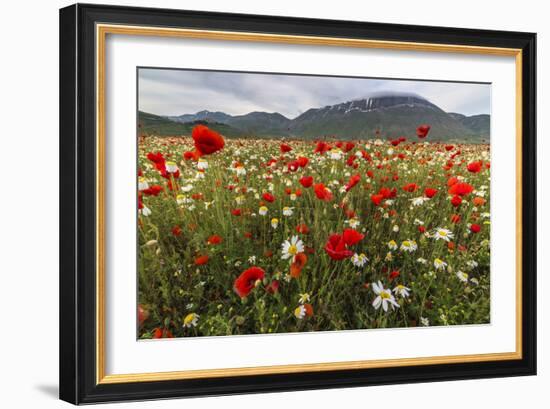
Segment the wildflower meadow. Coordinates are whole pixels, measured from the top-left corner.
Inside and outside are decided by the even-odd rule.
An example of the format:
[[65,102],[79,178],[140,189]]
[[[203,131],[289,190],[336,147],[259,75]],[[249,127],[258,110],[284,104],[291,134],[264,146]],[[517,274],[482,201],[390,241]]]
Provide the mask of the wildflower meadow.
[[269,138],[259,139],[226,137],[202,124],[197,124],[190,135],[175,137],[143,135],[138,144],[138,337],[142,339],[171,337],[210,336],[475,324],[490,323],[490,145],[430,142],[430,125],[419,125],[416,134],[394,139],[379,135],[363,140]]

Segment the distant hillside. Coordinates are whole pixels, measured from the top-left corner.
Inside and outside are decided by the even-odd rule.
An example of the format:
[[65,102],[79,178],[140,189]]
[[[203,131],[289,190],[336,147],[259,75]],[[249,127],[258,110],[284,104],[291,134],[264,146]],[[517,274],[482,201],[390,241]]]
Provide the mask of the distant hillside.
[[252,112],[245,115],[235,116],[229,119],[226,123],[235,128],[240,129],[243,133],[247,135],[270,136],[287,135],[292,121],[284,116],[278,113]]
[[345,102],[320,108],[311,108],[294,119],[290,119],[278,113],[254,112],[243,115],[233,116],[223,112],[201,111],[194,114],[185,114],[177,116],[165,117],[139,112],[143,132],[154,133],[161,135],[177,135],[190,134],[193,127],[198,123],[206,123],[210,127],[228,137],[268,137],[283,136],[310,139],[333,137],[344,139],[362,139],[375,138],[377,130],[382,137],[391,138],[401,136],[415,137],[417,125],[426,123],[431,126],[428,140],[473,142],[478,143],[488,140],[490,135],[490,115],[467,116],[457,113],[448,113],[421,96],[409,93],[375,93],[364,98]]
[[453,117],[458,120],[468,129],[478,135],[482,137],[488,138],[490,134],[490,115],[486,114],[482,114],[470,116],[466,116],[461,114],[453,113],[448,113]]
[[241,131],[226,124],[221,123],[197,120],[183,123],[174,121],[164,117],[140,111],[138,113],[138,122],[140,126],[140,134],[154,134],[160,136],[169,136],[190,135],[194,127],[198,124],[206,124],[211,128],[224,135],[231,137],[237,137],[243,135]]

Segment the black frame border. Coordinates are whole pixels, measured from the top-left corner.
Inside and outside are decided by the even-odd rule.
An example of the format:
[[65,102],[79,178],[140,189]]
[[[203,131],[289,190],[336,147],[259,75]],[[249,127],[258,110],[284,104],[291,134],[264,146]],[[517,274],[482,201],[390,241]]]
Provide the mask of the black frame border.
[[[528,375],[536,375],[536,86],[536,34],[530,33],[358,22],[145,8],[76,4],[60,10],[60,251],[60,399],[76,404],[101,402],[318,389]],[[96,174],[95,27],[97,23],[119,24],[313,36],[510,48],[522,49],[522,107],[523,111],[522,132],[522,283],[522,359],[516,360],[331,371],[150,382],[107,384],[96,384]]]

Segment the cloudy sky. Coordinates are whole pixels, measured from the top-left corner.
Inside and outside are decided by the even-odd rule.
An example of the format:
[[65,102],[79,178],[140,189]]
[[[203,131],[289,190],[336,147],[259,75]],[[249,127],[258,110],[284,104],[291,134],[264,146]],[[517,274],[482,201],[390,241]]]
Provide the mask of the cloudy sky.
[[139,110],[159,115],[177,115],[193,113],[203,110],[220,111],[233,115],[245,114],[254,111],[278,112],[292,119],[308,109],[326,106],[364,97],[374,92],[406,91],[421,95],[447,112],[456,112],[468,115],[490,113],[490,84],[484,84],[355,78],[345,78],[310,76],[202,71],[155,69],[140,68],[139,73]]

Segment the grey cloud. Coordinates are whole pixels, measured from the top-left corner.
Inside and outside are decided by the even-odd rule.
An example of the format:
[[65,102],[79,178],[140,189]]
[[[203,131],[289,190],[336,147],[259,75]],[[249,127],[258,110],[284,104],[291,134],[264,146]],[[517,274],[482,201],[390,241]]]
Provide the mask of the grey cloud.
[[292,119],[309,108],[321,107],[359,98],[376,91],[401,91],[414,92],[426,98],[448,112],[458,112],[468,115],[483,113],[490,113],[490,85],[482,84],[360,78],[350,78],[269,74],[202,71],[159,69],[139,69],[139,109],[144,111],[162,115],[177,115],[196,112],[201,110],[220,111],[235,115],[256,111],[278,112]]

